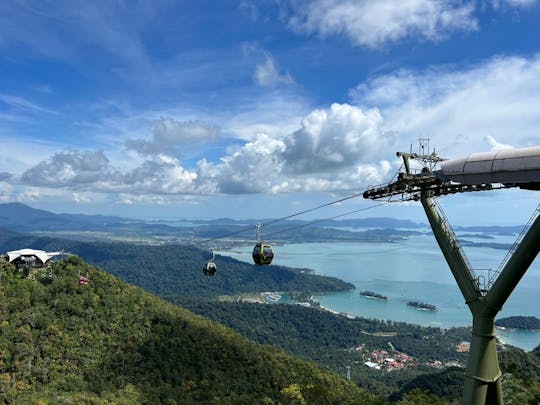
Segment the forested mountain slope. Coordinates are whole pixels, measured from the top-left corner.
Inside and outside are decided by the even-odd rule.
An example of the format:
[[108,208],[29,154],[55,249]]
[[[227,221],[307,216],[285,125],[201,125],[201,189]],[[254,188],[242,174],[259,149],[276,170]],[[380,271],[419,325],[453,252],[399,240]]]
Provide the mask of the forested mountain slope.
[[[439,328],[361,318],[350,318],[313,308],[307,308],[296,305],[269,305],[219,302],[185,299],[178,302],[182,306],[232,328],[241,334],[255,341],[272,345],[302,358],[315,361],[320,367],[344,375],[350,366],[352,381],[378,395],[387,396],[391,402],[399,401],[417,388],[444,400],[446,404],[458,404],[461,400],[465,369],[451,366],[443,370],[432,365],[437,363],[448,364],[458,363],[465,366],[469,353],[455,351],[459,343],[470,339],[470,328],[454,328],[443,330]],[[540,345],[534,350],[528,353],[516,348],[501,349],[499,355],[501,369],[503,373],[503,387],[506,404],[538,404],[540,400]],[[413,357],[413,361],[398,371],[373,370],[364,364],[370,352],[385,350],[391,358],[397,353],[405,353]],[[420,403],[416,396],[415,401],[405,403]]]
[[[34,274],[34,279],[27,279],[4,262],[0,266],[0,397],[5,403],[37,403],[38,399],[50,403],[114,403],[119,404],[146,403],[150,404],[169,403],[296,403],[302,398],[309,403],[371,403],[373,397],[347,381],[269,347],[250,342],[229,329],[161,300],[106,273],[73,256]],[[90,278],[89,285],[78,285],[78,273]]]

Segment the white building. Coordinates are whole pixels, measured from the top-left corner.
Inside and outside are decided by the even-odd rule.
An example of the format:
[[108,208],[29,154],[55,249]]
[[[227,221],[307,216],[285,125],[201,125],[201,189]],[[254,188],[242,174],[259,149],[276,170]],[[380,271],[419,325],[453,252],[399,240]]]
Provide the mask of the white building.
[[63,252],[46,252],[42,250],[29,249],[24,249],[7,252],[8,260],[11,263],[15,264],[15,265],[28,263],[35,267],[41,267],[49,263],[51,259],[55,257],[63,254]]

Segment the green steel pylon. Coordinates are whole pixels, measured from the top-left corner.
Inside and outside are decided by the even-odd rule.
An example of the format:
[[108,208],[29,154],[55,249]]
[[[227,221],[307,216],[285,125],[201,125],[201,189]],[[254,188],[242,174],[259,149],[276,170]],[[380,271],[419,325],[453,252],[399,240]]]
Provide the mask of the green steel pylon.
[[496,343],[496,337],[494,324],[495,318],[508,298],[538,254],[540,246],[540,216],[536,217],[511,255],[493,284],[488,290],[481,289],[478,280],[465,255],[448,221],[431,196],[428,192],[421,192],[421,201],[436,239],[458,285],[473,316],[473,328],[463,398],[463,405],[503,405],[503,399]]

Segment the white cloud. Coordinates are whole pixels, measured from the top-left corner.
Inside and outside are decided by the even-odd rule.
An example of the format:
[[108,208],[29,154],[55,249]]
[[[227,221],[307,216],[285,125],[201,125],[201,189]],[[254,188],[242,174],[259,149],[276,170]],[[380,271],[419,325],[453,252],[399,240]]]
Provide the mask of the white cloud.
[[290,84],[294,82],[292,76],[288,73],[280,74],[274,58],[269,54],[265,54],[265,61],[255,67],[254,78],[257,84],[261,86],[272,86],[280,84]]
[[36,186],[67,187],[82,187],[91,185],[95,185],[104,181],[108,182],[113,181],[118,178],[119,173],[111,166],[109,160],[105,155],[103,151],[74,151],[72,152],[58,152],[48,159],[39,163],[21,175],[19,181],[23,184]]
[[193,188],[194,182],[197,178],[197,172],[186,170],[177,159],[164,155],[159,155],[155,159],[146,161],[141,165],[123,175],[121,184],[115,185],[115,189],[120,189],[129,192],[141,194],[145,193],[158,194],[171,194],[196,193],[197,191]]
[[58,112],[43,107],[24,98],[16,96],[4,94],[0,94],[0,101],[14,108],[28,111],[37,112],[41,112],[51,114],[58,114]]
[[495,9],[498,9],[502,7],[522,7],[526,8],[538,3],[538,0],[491,0],[491,3]]
[[80,204],[85,204],[90,203],[92,202],[92,198],[89,195],[76,192],[75,191],[72,195],[72,199],[75,203]]
[[213,164],[203,159],[198,164],[198,171],[197,188],[200,192],[209,193],[239,194],[246,193],[270,192],[276,180],[280,178],[283,164],[278,155],[283,151],[284,145],[282,141],[261,133],[256,136],[254,140],[246,143],[229,155],[221,157],[221,163]]
[[124,193],[120,193],[116,202],[117,204],[128,205],[142,204],[153,205],[170,205],[171,201],[165,196],[159,195],[145,195]]
[[494,138],[492,136],[488,136],[485,138],[487,143],[491,146],[491,151],[496,151],[506,149],[513,148],[513,146],[508,144],[504,144],[499,142]]
[[[330,108],[315,110],[308,114],[294,130],[286,134],[276,132],[272,134],[260,133],[223,155],[217,163],[202,158],[193,168],[185,167],[180,160],[169,153],[157,153],[166,145],[173,147],[191,139],[205,139],[211,136],[212,131],[206,131],[204,127],[172,121],[162,121],[159,130],[154,130],[152,141],[147,141],[146,159],[134,167],[121,169],[113,166],[103,151],[74,151],[57,153],[10,180],[13,184],[37,186],[53,189],[63,188],[74,191],[72,198],[77,202],[85,202],[92,192],[109,193],[121,193],[120,202],[126,205],[139,200],[133,196],[160,196],[212,194],[275,193],[295,191],[336,191],[357,190],[370,184],[380,183],[391,169],[391,165],[382,159],[385,149],[393,144],[393,134],[382,130],[383,119],[377,109],[364,110],[347,104],[333,104]],[[186,134],[186,127],[193,129]]]
[[163,154],[176,155],[177,149],[184,145],[196,142],[208,142],[217,139],[219,132],[219,128],[215,126],[201,122],[193,121],[178,121],[172,118],[165,118],[163,117],[155,122],[151,140],[137,139],[129,139],[124,143],[128,149],[132,149],[143,155],[150,155]]
[[312,112],[302,121],[301,128],[285,138],[285,149],[283,153],[287,171],[295,173],[319,173],[344,169],[366,161],[371,162],[379,155],[381,151],[393,143],[393,136],[380,130],[383,120],[377,108],[365,111],[347,104],[339,104],[335,103],[327,110],[316,110]]
[[520,146],[536,145],[540,143],[540,55],[531,58],[509,57],[497,57],[463,70],[456,70],[452,67],[436,67],[421,71],[401,70],[387,75],[376,77],[356,87],[351,93],[352,99],[359,105],[379,106],[385,119],[384,129],[396,131],[404,147],[419,137],[431,137],[433,145],[437,145],[444,154],[464,154],[483,151],[492,146],[488,141],[488,135],[499,143]]
[[194,142],[206,142],[217,137],[218,128],[196,121],[177,121],[171,118],[156,120],[149,140],[132,139],[130,146],[138,151],[142,158],[120,168],[113,166],[104,152],[64,152],[55,154],[18,176],[2,175],[5,181],[14,185],[26,185],[68,189],[86,196],[91,192],[122,193],[120,200],[125,204],[138,203],[136,196],[150,196],[168,198],[187,195],[302,192],[348,192],[384,182],[396,169],[393,157],[396,150],[405,149],[419,137],[430,137],[442,156],[451,157],[513,145],[517,147],[539,144],[540,140],[540,55],[531,58],[497,57],[459,71],[454,66],[432,67],[422,71],[402,70],[373,78],[357,86],[350,94],[354,104],[336,104],[304,114],[299,124],[291,126],[290,115],[282,127],[279,123],[265,124],[238,116],[225,123],[240,135],[234,148],[224,149],[220,159],[209,157],[189,167],[184,165],[176,155],[180,148]]
[[31,188],[18,195],[18,200],[24,202],[30,202],[39,200],[43,198],[43,194],[40,190],[35,188]]
[[393,143],[393,136],[381,130],[382,118],[376,109],[364,111],[359,108],[345,104],[334,104],[328,109],[314,110],[302,120],[300,128],[286,135],[274,136],[262,133],[230,155],[223,158],[222,163],[214,165],[205,161],[200,163],[198,180],[207,185],[211,182],[216,191],[231,194],[269,192],[273,193],[290,192],[341,191],[357,189],[367,185],[381,183],[391,169],[391,165],[379,158],[384,149]]
[[420,38],[428,40],[437,40],[455,31],[472,31],[478,29],[478,23],[473,14],[475,9],[474,2],[466,2],[454,0],[361,0],[357,1],[349,0],[313,0],[309,2],[290,0],[293,13],[289,20],[289,25],[295,30],[309,34],[315,33],[324,37],[341,34],[346,35],[353,44],[360,46],[376,47],[388,42],[392,42],[407,38]]

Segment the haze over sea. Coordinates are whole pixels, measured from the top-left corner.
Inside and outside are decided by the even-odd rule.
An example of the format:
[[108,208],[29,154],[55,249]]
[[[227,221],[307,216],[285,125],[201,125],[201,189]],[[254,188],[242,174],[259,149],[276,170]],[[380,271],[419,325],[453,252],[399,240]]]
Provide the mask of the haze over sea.
[[[276,254],[273,264],[301,268],[311,268],[318,274],[337,277],[355,285],[356,289],[352,291],[320,295],[315,297],[323,307],[354,316],[406,322],[445,328],[472,325],[472,317],[432,234],[413,236],[399,243],[299,243],[273,246]],[[537,258],[506,303],[498,318],[519,315],[540,317],[540,306],[537,301],[540,296],[540,262]],[[501,261],[506,254],[506,250],[483,247],[465,247],[465,251],[474,269],[497,269]],[[525,350],[531,350],[540,344],[540,331],[519,331],[496,329],[500,339]],[[513,243],[515,236],[490,235],[458,233],[459,238],[475,242]],[[251,262],[251,246],[237,246],[233,250],[219,253],[245,261]],[[406,305],[411,299],[437,305],[438,311],[420,311]],[[362,290],[369,290],[388,296],[387,301],[366,298],[359,295]],[[495,239],[486,239],[481,236],[490,236]]]

